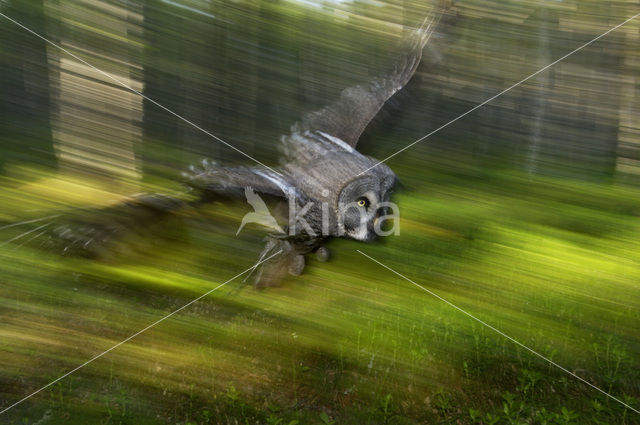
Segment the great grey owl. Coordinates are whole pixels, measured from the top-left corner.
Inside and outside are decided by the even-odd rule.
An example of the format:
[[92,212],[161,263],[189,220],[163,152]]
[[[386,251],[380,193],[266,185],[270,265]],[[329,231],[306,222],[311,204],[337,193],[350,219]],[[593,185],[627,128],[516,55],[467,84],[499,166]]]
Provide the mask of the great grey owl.
[[65,241],[66,248],[91,250],[93,245],[102,243],[135,223],[147,222],[152,217],[159,217],[188,205],[194,206],[224,198],[248,199],[255,206],[261,196],[276,198],[287,204],[291,216],[291,209],[304,213],[303,221],[292,230],[292,223],[268,234],[260,259],[264,259],[276,252],[282,251],[279,255],[264,263],[256,273],[255,284],[259,287],[276,285],[287,272],[297,275],[304,269],[306,253],[316,252],[320,260],[326,260],[328,252],[323,245],[330,237],[342,237],[363,241],[374,240],[381,215],[385,214],[385,206],[396,183],[396,175],[386,165],[358,152],[355,148],[363,131],[391,96],[405,86],[415,72],[420,62],[423,49],[433,30],[442,10],[434,10],[421,26],[402,42],[399,53],[390,70],[367,84],[346,88],[336,102],[320,110],[308,114],[291,127],[291,132],[281,138],[281,165],[274,169],[257,166],[221,166],[207,160],[197,167],[192,166],[185,176],[190,192],[200,194],[195,202],[156,194],[137,196],[126,202],[101,211],[112,218],[101,224],[63,225],[56,228],[57,237]]

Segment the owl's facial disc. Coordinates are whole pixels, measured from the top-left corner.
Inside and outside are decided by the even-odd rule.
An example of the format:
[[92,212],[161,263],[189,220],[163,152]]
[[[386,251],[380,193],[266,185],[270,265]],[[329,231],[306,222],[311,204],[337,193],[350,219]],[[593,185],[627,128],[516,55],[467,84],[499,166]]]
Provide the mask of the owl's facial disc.
[[351,182],[344,187],[339,196],[338,214],[339,228],[343,236],[356,240],[368,242],[374,240],[376,236],[376,223],[379,217],[384,214],[385,208],[383,202],[387,201],[389,197],[391,187],[387,184],[383,184],[374,176],[364,176]]

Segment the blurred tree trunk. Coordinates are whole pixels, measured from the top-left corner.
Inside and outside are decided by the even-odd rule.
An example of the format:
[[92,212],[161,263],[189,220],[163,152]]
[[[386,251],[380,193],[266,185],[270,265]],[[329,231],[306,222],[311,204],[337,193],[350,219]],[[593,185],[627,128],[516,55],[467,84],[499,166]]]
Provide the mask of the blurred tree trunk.
[[639,185],[640,181],[640,56],[638,49],[640,42],[640,21],[635,19],[620,29],[624,34],[625,40],[624,45],[628,47],[624,53],[623,66],[623,74],[621,79],[618,146],[616,166],[617,178],[624,182]]
[[[50,166],[56,165],[49,119],[49,76],[46,42],[11,22],[1,17],[0,34],[0,144],[3,150],[0,159],[0,172],[9,162],[19,162]],[[14,0],[0,3],[0,11],[30,29],[41,34],[46,34],[46,22],[42,0],[22,1]]]
[[[142,98],[101,73],[52,46],[48,46],[48,55],[51,72],[51,91],[54,104],[52,122],[54,143],[61,167],[76,172],[91,173],[106,176],[138,179],[138,174],[134,148],[141,138]],[[140,56],[142,45],[140,41],[142,17],[139,6],[131,2],[125,7],[100,0],[89,2],[81,0],[46,0],[47,12],[50,19],[57,21],[57,33],[53,41],[135,90],[142,91]]]
[[[183,82],[182,66],[185,46],[183,39],[185,25],[181,16],[168,13],[169,6],[159,1],[150,0],[143,4],[143,38],[144,42],[143,67],[144,95],[177,114],[183,115],[183,95],[181,90]],[[138,152],[142,165],[142,173],[143,177],[167,173],[183,156],[183,149],[181,137],[181,123],[178,118],[149,101],[145,100],[142,126],[144,135],[143,143]],[[169,159],[174,163],[166,163]]]
[[[539,88],[531,100],[532,108],[527,115],[530,120],[530,138],[526,159],[527,172],[597,181],[608,181],[614,174],[618,133],[617,116],[620,99],[612,94],[619,92],[621,75],[619,64],[622,60],[619,33],[614,32],[562,61],[535,77],[539,84]],[[601,22],[588,4],[578,4],[575,9],[564,13],[558,19],[558,31],[552,31],[552,26],[556,20],[552,6],[546,5],[544,14],[536,25],[540,30],[539,60],[534,69],[540,69],[552,62],[559,56],[566,53],[599,35],[611,26]],[[554,55],[554,45],[560,51]]]
[[[227,141],[252,156],[258,156],[257,151],[260,143],[255,124],[259,114],[269,112],[257,110],[257,99],[259,82],[258,67],[261,55],[265,55],[264,62],[268,61],[270,57],[260,50],[261,46],[260,40],[262,24],[260,20],[261,12],[265,6],[256,4],[250,6],[245,4],[244,14],[235,18],[241,21],[239,38],[230,39],[234,55],[228,59],[232,69],[242,69],[242,74],[233,72],[229,89],[230,93],[230,110],[234,114],[233,126],[228,129]],[[247,162],[247,158],[227,148],[228,155],[236,162]]]
[[[540,75],[536,77],[538,82],[531,92],[529,102],[530,106],[529,115],[530,124],[529,143],[526,156],[526,171],[530,174],[535,174],[537,171],[540,150],[543,143],[544,133],[544,128],[546,124],[547,104],[547,100],[553,84],[553,78],[555,71],[553,68],[545,71]],[[540,10],[538,29],[538,42],[535,66],[540,69],[549,64],[553,61],[551,54],[552,50],[550,28],[553,22],[557,27],[557,17],[546,7],[542,7]]]
[[[234,144],[228,139],[237,137],[233,129],[226,128],[230,124],[226,116],[231,107],[231,102],[228,81],[228,22],[226,17],[229,6],[222,1],[205,9],[205,4],[201,4],[202,14],[180,13],[185,16],[180,25],[185,29],[180,35],[172,35],[181,39],[182,50],[186,52],[179,63],[181,79],[180,85],[171,88],[179,91],[182,104],[181,108],[184,117],[200,127],[228,142]],[[204,157],[211,158],[221,161],[230,152],[228,147],[201,131],[175,117],[170,117],[178,121],[181,129],[179,139],[174,142],[183,146],[188,154],[184,157],[190,161]]]

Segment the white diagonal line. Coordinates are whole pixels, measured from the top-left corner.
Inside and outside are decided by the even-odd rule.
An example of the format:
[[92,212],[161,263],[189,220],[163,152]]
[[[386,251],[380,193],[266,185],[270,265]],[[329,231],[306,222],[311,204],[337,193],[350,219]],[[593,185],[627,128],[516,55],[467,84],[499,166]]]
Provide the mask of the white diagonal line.
[[253,269],[257,266],[280,254],[282,250],[279,251],[270,256],[265,259],[258,262],[253,266],[247,269],[224,282],[170,313],[139,331],[133,334],[110,348],[95,356],[89,360],[66,373],[37,390],[9,406],[0,411],[0,415],[4,413],[47,388],[94,361],[144,332],[196,302],[244,274]]
[[586,47],[615,30],[619,28],[640,15],[640,13],[638,13],[593,39],[582,45],[528,76],[491,97],[441,126],[411,143],[358,174],[358,176],[361,175],[392,158],[443,129],[502,95],[544,71],[560,62],[570,56]]
[[569,374],[580,381],[633,411],[640,414],[640,411],[636,409],[612,395],[587,381],[569,370],[523,344],[496,328],[457,306],[430,290],[412,280],[363,252],[357,249],[356,251],[388,270],[426,292],[444,302],[450,306],[490,329],[537,356],[563,371]]
[[49,222],[30,230],[23,233],[19,235],[4,242],[0,243],[0,247],[4,247],[3,246],[21,238],[39,230],[52,224],[53,223]]
[[0,231],[1,230],[12,227],[21,225],[35,222],[44,220],[46,219],[58,217],[61,214],[55,214],[57,215],[52,215],[44,217],[29,220],[13,223],[0,227]]
[[0,15],[20,27],[51,45],[62,51],[115,82],[121,86],[138,95],[176,117],[223,144],[271,171],[281,176],[282,174],[232,145],[219,137],[204,129],[196,124],[164,106],[111,75],[103,71],[91,64],[59,45],[51,41],[15,20],[1,12]]

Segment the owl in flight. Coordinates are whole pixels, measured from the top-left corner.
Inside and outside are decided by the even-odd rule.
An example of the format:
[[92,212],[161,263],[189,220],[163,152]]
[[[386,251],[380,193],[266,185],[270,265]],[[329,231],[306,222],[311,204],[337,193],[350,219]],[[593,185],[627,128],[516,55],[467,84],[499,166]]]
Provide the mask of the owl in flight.
[[[355,149],[360,136],[388,99],[406,85],[419,66],[423,49],[434,30],[442,10],[435,8],[421,26],[404,39],[398,51],[398,57],[389,71],[370,82],[345,89],[336,102],[306,115],[291,127],[290,134],[282,136],[280,146],[282,157],[278,168],[258,166],[221,166],[208,161],[184,174],[191,193],[199,193],[198,201],[187,201],[158,194],[133,197],[130,201],[102,210],[111,219],[102,225],[63,225],[56,228],[57,237],[63,239],[68,248],[88,250],[130,227],[176,211],[181,208],[229,198],[247,199],[257,212],[248,214],[243,221],[272,222],[260,260],[278,252],[282,252],[261,265],[255,275],[255,286],[274,286],[288,273],[298,275],[304,270],[305,255],[314,252],[322,262],[328,258],[328,251],[323,245],[331,237],[342,237],[362,241],[373,241],[380,228],[380,218],[387,216],[389,199],[396,183],[396,176],[386,165],[360,153]],[[282,228],[267,216],[262,197],[279,200],[289,208],[289,224]]]

